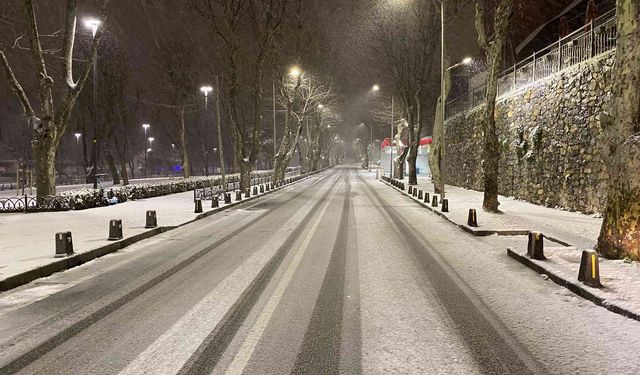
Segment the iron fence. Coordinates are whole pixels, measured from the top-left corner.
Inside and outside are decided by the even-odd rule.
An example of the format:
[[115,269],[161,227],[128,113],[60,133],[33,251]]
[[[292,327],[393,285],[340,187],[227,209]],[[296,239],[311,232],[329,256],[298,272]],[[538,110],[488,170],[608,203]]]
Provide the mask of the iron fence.
[[[498,79],[498,98],[518,91],[538,81],[560,72],[575,65],[615,50],[617,41],[617,30],[615,10],[611,10],[572,33],[517,63],[511,68],[503,72]],[[471,110],[485,101],[486,82],[476,87],[469,87],[465,93],[447,101],[447,118]]]

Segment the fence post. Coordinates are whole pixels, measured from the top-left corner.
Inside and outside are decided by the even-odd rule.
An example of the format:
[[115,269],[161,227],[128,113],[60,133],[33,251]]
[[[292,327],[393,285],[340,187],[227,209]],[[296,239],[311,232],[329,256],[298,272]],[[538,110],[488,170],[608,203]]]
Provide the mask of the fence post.
[[535,82],[537,78],[537,56],[535,51],[534,50],[533,57],[533,82]]
[[562,69],[562,38],[560,38],[558,42],[558,67],[557,72],[560,72]]
[[24,203],[25,207],[24,205],[25,213],[29,212],[28,211],[28,197],[26,193],[24,196]]
[[594,37],[593,20],[591,20],[590,25],[589,40],[590,38],[589,45],[590,49],[589,50],[589,57],[592,58],[593,58],[594,54]]

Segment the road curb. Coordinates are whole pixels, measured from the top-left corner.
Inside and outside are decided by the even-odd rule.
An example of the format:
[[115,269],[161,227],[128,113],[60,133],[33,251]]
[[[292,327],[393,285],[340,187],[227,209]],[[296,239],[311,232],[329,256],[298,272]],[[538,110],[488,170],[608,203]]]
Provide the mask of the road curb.
[[[401,190],[400,191],[402,194],[410,198],[416,203],[437,215],[464,231],[476,237],[484,237],[492,235],[505,236],[525,236],[531,231],[522,229],[501,230],[499,229],[476,229],[464,224],[458,224],[447,216],[430,205],[425,203],[409,194]],[[566,242],[546,235],[544,237],[551,241],[567,247],[573,246]],[[383,180],[378,180],[390,187],[394,186]]]
[[518,253],[508,248],[507,255],[512,258],[541,275],[546,275],[555,283],[566,288],[577,295],[588,300],[597,305],[603,307],[612,312],[640,322],[640,314],[613,303],[608,302],[606,298],[594,294],[593,289],[580,283],[569,280],[555,273],[540,263],[544,261],[535,262],[526,256]]
[[55,273],[67,270],[78,266],[108,254],[110,254],[143,240],[151,238],[163,233],[185,226],[231,208],[248,203],[260,198],[279,191],[300,182],[307,180],[311,176],[329,168],[325,168],[316,172],[305,175],[298,180],[284,186],[279,187],[258,195],[217,208],[211,209],[197,216],[193,219],[178,225],[170,226],[163,226],[131,236],[91,250],[73,255],[27,271],[7,277],[7,278],[0,280],[0,292],[7,291],[23,285],[38,279],[50,276]]

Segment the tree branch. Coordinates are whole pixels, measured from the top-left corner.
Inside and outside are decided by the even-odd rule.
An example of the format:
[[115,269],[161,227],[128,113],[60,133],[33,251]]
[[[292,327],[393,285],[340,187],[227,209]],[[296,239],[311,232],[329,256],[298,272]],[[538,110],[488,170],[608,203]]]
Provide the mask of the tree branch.
[[483,48],[486,52],[490,48],[486,33],[485,24],[485,15],[484,6],[482,2],[484,0],[476,0],[475,28],[476,28],[478,35],[478,42],[481,48]]
[[3,51],[0,50],[0,60],[4,69],[5,73],[10,84],[12,90],[18,98],[22,106],[25,115],[29,117],[34,116],[34,111],[26,94],[19,82],[15,76],[5,55]]

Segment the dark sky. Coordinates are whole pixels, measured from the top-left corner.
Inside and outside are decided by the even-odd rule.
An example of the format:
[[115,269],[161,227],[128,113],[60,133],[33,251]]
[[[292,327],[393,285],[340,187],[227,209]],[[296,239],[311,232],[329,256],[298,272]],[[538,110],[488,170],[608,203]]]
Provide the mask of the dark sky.
[[[109,34],[103,43],[107,49],[109,41],[126,52],[129,71],[128,96],[156,102],[167,101],[170,95],[165,84],[158,77],[157,47],[164,41],[178,41],[188,48],[192,60],[191,75],[194,82],[213,83],[217,67],[224,63],[218,39],[214,36],[209,23],[190,9],[186,0],[111,0],[108,28]],[[375,82],[386,88],[392,86],[388,76],[370,55],[377,53],[370,49],[363,27],[368,21],[366,10],[372,0],[303,0],[305,25],[308,35],[304,53],[298,56],[291,47],[289,55],[282,56],[282,60],[300,64],[304,69],[333,79],[339,89],[338,108],[344,122],[341,132],[344,136],[359,136],[356,126],[363,121],[371,121],[371,101],[366,94]],[[27,88],[32,88],[35,82],[26,51],[13,48],[14,40],[24,33],[24,21],[20,9],[21,0],[0,0],[0,40],[16,68],[16,73]],[[458,61],[467,56],[480,57],[473,21],[473,0],[459,1],[459,10],[448,26],[446,38],[451,47],[451,61]],[[536,0],[525,9],[514,26],[512,45],[516,45],[539,25],[551,20],[574,0]],[[4,78],[0,75],[0,128],[5,139],[19,137],[23,131],[19,107]],[[64,4],[63,0],[39,0],[38,15],[42,34],[53,33],[61,29]],[[97,0],[81,0],[80,18],[97,13]],[[439,46],[434,52],[434,84],[437,85],[437,77]],[[145,108],[142,116],[155,116],[153,109]],[[89,37],[85,31],[78,34],[79,46],[83,44],[81,39]],[[53,36],[49,41],[50,48],[55,48],[58,40]],[[0,157],[8,157],[5,148],[0,147]],[[377,137],[385,136],[388,131],[381,129]],[[26,48],[26,40],[18,44]],[[295,44],[292,39],[285,43]]]

